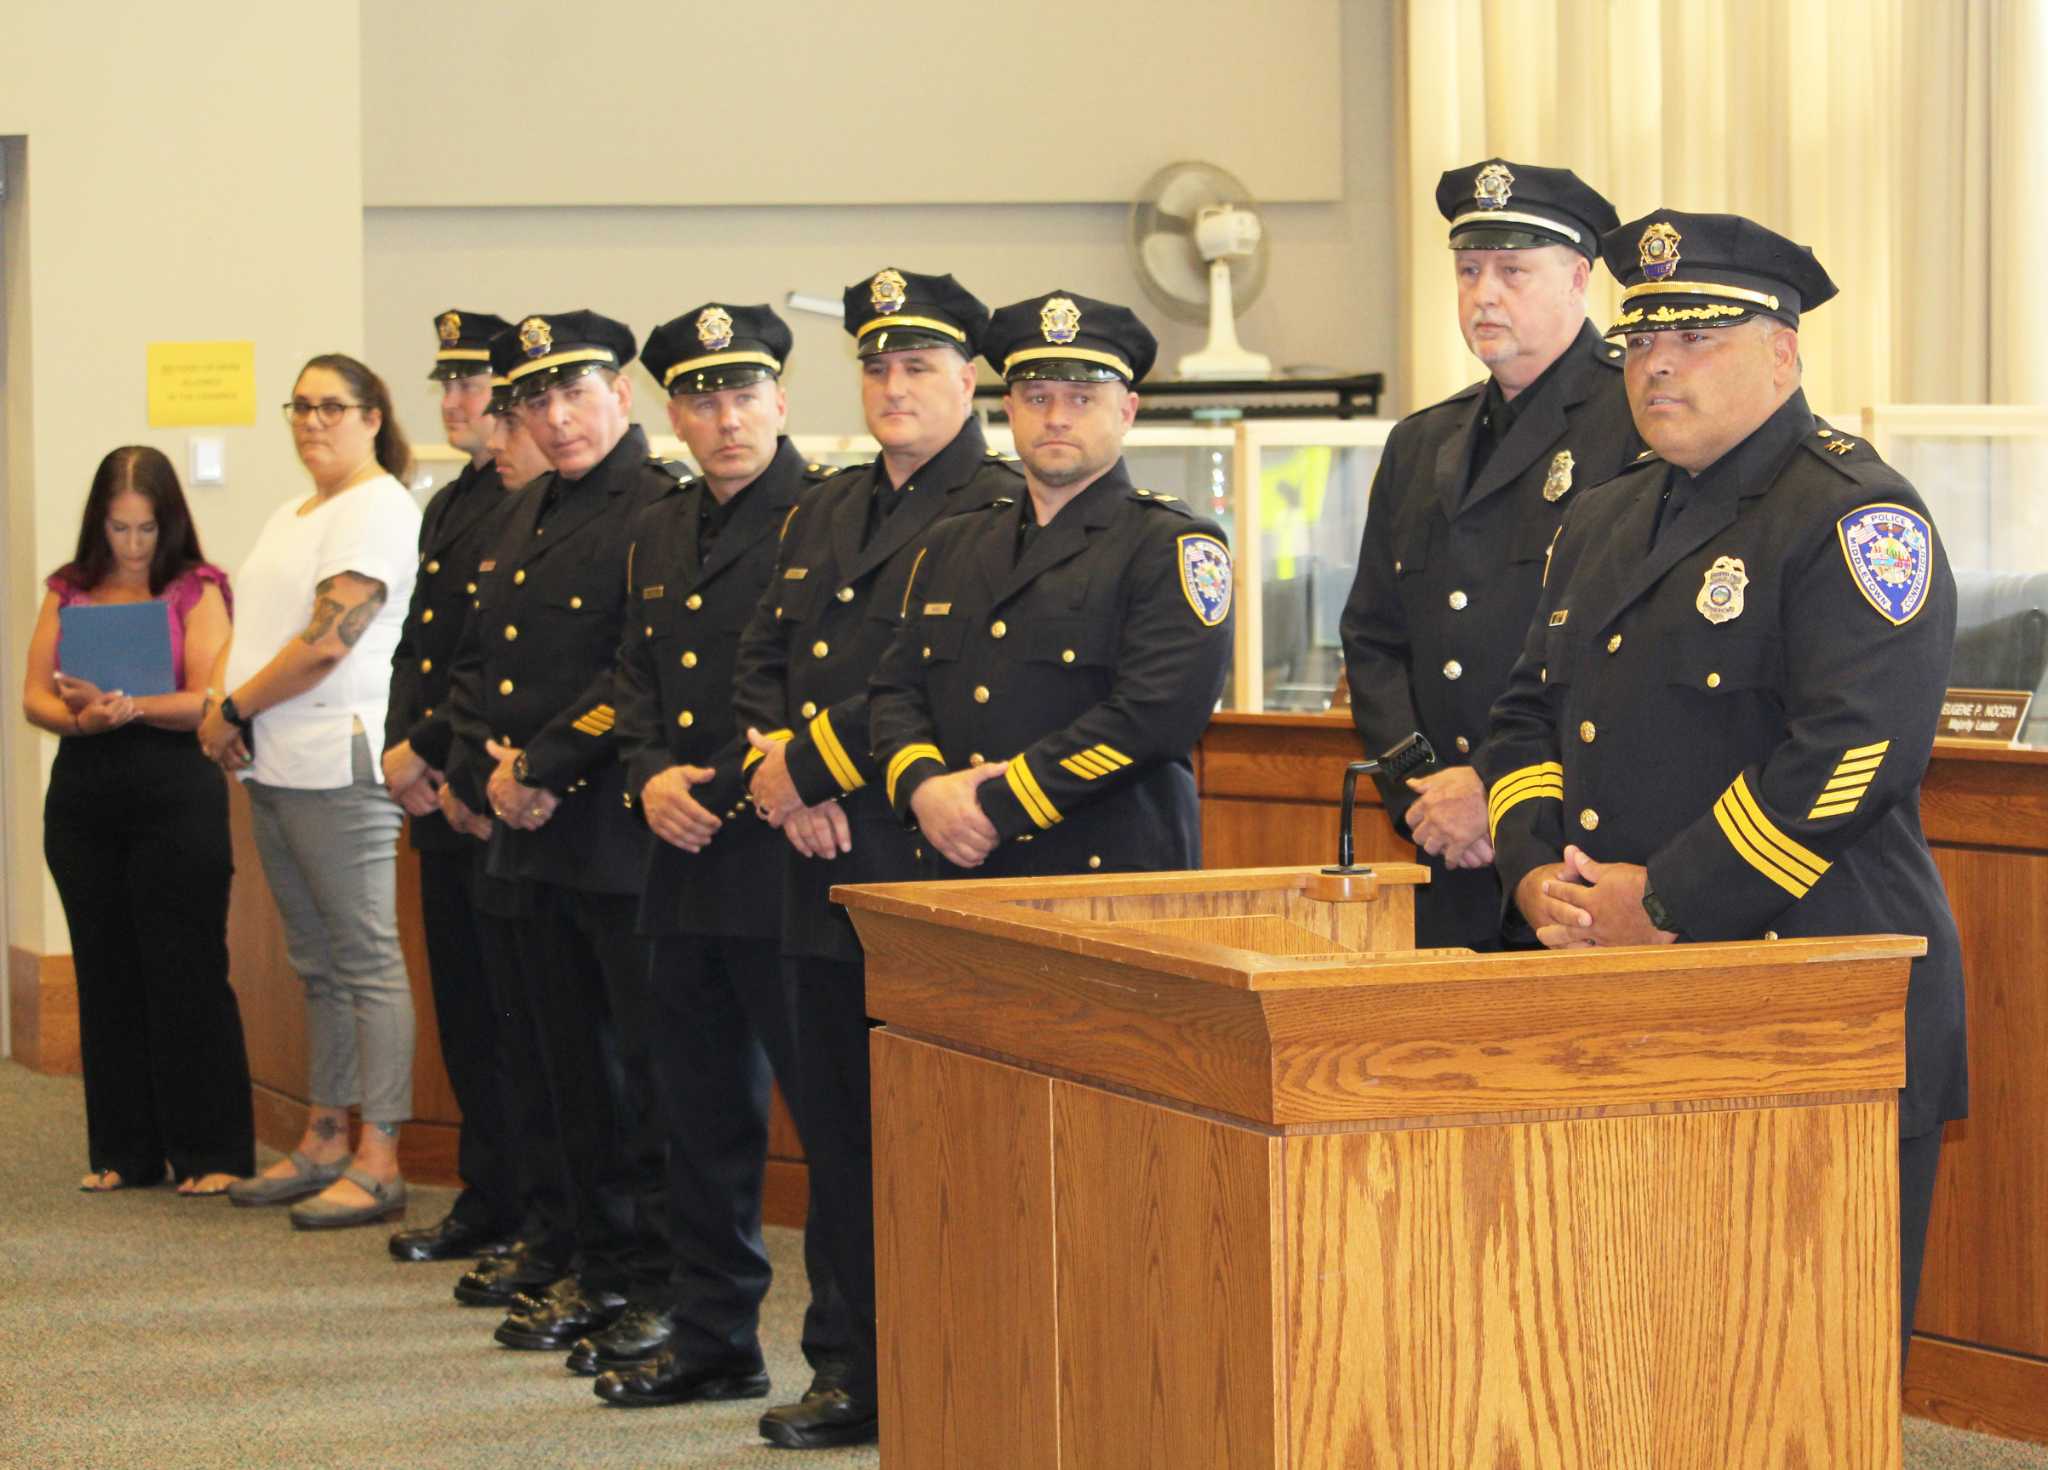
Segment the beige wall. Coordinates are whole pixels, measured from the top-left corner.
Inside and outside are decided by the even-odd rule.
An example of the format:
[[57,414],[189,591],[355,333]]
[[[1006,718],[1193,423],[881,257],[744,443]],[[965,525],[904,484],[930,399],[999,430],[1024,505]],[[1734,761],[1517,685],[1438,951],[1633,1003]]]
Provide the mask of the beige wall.
[[[1122,204],[961,204],[594,208],[371,208],[366,211],[367,345],[381,371],[413,385],[399,394],[408,429],[421,439],[438,434],[432,396],[421,378],[431,357],[433,314],[450,305],[507,314],[588,306],[628,322],[639,334],[708,298],[780,304],[791,289],[829,296],[884,265],[952,273],[993,306],[1057,285],[1134,305],[1162,337],[1162,373],[1201,342],[1201,329],[1166,321],[1146,302],[1126,256]],[[1295,131],[1314,131],[1341,144],[1340,196],[1332,202],[1266,205],[1273,260],[1265,291],[1238,323],[1243,339],[1282,365],[1344,371],[1391,370],[1394,354],[1391,5],[1388,0],[1348,0],[1340,7],[1337,58],[1343,105]],[[857,432],[861,425],[851,347],[835,319],[785,312],[797,336],[789,374],[793,427],[804,433]],[[1175,129],[1210,105],[1210,95],[1190,87],[1172,114],[1090,118],[1067,131],[1036,135],[1103,152],[1133,185],[1182,153]],[[696,61],[677,63],[675,100],[660,113],[645,102],[647,87],[620,102],[631,127],[661,140],[665,166],[680,178],[702,149],[744,149],[753,135],[744,112],[721,105],[713,135],[701,138],[676,120],[691,104]],[[1320,34],[1313,26],[1289,35],[1287,17],[1316,11],[1283,5],[1261,13],[1259,45],[1289,56]],[[806,135],[836,138],[850,127],[845,110],[813,109],[800,91],[778,98]],[[958,137],[994,142],[1003,123],[979,106],[970,85],[950,116]],[[1123,74],[1097,57],[1063,75],[1064,93],[1122,87]],[[365,67],[372,78],[394,63],[378,25],[388,8],[379,0],[365,9]],[[929,141],[853,128],[864,154],[912,158]],[[631,32],[665,5],[659,0],[619,0],[605,10]],[[650,426],[663,423],[651,380],[640,379],[639,414]],[[1261,160],[1223,154],[1212,158],[1251,181]],[[478,131],[477,150],[520,158],[528,145],[518,134],[487,150]],[[535,178],[533,188],[575,198],[574,180]],[[376,139],[380,120],[371,108],[365,126]],[[765,170],[777,160],[742,154]]]
[[308,10],[197,0],[175,6],[16,0],[7,7],[8,80],[0,90],[0,135],[25,135],[26,170],[9,180],[11,229],[0,262],[7,275],[6,601],[0,615],[9,716],[4,725],[8,815],[7,914],[10,942],[51,953],[70,946],[39,852],[43,770],[53,745],[13,713],[42,576],[69,556],[94,465],[109,447],[138,440],[162,447],[183,470],[187,431],[148,428],[144,364],[149,340],[253,339],[261,412],[255,427],[206,431],[227,439],[228,484],[191,493],[209,557],[233,569],[271,506],[304,483],[285,429],[268,406],[286,398],[295,366],[317,350],[359,348],[362,326],[360,58],[355,0],[331,0]]

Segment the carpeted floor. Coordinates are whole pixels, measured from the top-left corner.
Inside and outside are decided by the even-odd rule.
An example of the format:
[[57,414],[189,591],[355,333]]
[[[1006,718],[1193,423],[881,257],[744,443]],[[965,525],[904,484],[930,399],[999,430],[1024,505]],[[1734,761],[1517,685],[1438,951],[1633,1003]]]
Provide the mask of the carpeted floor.
[[[76,1079],[46,1078],[0,1060],[0,1425],[0,1466],[183,1469],[187,1467],[643,1467],[842,1467],[878,1465],[874,1449],[796,1455],[767,1448],[753,1432],[761,1408],[799,1392],[809,1379],[796,1348],[802,1298],[779,1283],[802,1281],[798,1233],[771,1231],[778,1286],[768,1299],[762,1333],[776,1387],[770,1399],[748,1404],[620,1410],[604,1405],[552,1355],[505,1351],[490,1341],[497,1314],[458,1307],[449,1296],[457,1266],[394,1264],[383,1249],[384,1228],[317,1234],[293,1233],[281,1211],[235,1209],[224,1200],[183,1200],[167,1187],[94,1196],[75,1191],[84,1163],[82,1092]],[[2048,1450],[1906,1421],[1908,1470],[2043,1470]],[[410,1219],[422,1224],[446,1211],[448,1190],[415,1190]]]

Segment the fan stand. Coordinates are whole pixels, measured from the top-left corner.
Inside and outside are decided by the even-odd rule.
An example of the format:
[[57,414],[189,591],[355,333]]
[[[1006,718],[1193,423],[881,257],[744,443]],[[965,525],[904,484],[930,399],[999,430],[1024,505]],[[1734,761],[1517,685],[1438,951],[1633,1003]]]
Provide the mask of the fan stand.
[[1247,350],[1239,343],[1234,326],[1235,313],[1229,259],[1220,258],[1210,262],[1209,334],[1202,350],[1184,355],[1178,360],[1178,375],[1183,379],[1263,379],[1272,376],[1272,362],[1268,356]]

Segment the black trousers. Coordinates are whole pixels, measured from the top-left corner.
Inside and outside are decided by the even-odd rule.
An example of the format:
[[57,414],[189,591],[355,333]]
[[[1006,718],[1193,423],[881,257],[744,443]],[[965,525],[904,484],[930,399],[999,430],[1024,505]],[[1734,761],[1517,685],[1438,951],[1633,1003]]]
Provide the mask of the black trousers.
[[458,1166],[464,1185],[449,1215],[472,1228],[506,1236],[517,1228],[521,1216],[515,1167],[500,1078],[493,974],[485,960],[473,890],[473,869],[481,859],[483,846],[463,837],[469,848],[418,851],[420,898],[442,1059],[463,1118],[458,1138]]
[[853,1397],[873,1402],[876,1396],[876,1328],[870,1072],[863,964],[793,956],[785,960],[794,993],[800,1102],[795,1105],[809,1164],[813,1231],[821,1236],[845,1319],[847,1390]]
[[1928,1133],[1899,1140],[1901,1304],[1901,1360],[1902,1368],[1911,1339],[1942,1140],[1942,1129],[1938,1127]]
[[648,1052],[654,1024],[649,999],[649,943],[634,932],[637,896],[592,893],[533,883],[528,915],[511,926],[524,998],[535,1020],[555,1113],[575,1247],[570,1266],[588,1289],[651,1299],[665,1287],[671,1269],[664,1214],[666,1150],[654,1100]]
[[575,1247],[574,1221],[556,1117],[558,1111],[541,1046],[539,1021],[520,977],[520,924],[534,907],[529,885],[490,877],[481,845],[472,860],[472,899],[483,968],[494,977],[492,1033],[497,1051],[493,1070],[499,1089],[498,1110],[505,1123],[517,1204],[516,1233],[534,1259],[567,1271]]
[[239,1008],[228,979],[227,912],[232,869],[225,780],[200,752],[192,735],[135,724],[97,736],[64,738],[56,758],[45,803],[44,850],[70,929],[77,980],[90,1167],[117,1171],[131,1185],[160,1182],[167,1162],[179,1180],[216,1172],[245,1175],[255,1172],[250,1078]]
[[[772,1077],[796,1110],[800,1096],[791,992],[775,939],[667,934],[653,940],[654,1069],[668,1144],[668,1223],[675,1264],[662,1306],[674,1312],[680,1348],[712,1355],[743,1355],[757,1351],[759,1308],[772,1276],[762,1237],[762,1196]],[[804,1250],[811,1294],[802,1337],[806,1357],[814,1367],[846,1356],[844,1314],[837,1304],[816,1215],[816,1192]]]

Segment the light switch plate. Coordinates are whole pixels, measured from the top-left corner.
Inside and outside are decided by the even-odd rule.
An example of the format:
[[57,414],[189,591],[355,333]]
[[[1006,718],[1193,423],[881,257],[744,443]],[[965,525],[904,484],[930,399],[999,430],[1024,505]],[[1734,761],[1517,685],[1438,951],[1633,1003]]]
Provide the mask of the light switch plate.
[[225,484],[225,440],[218,437],[196,436],[188,439],[188,483],[194,486],[219,486]]

